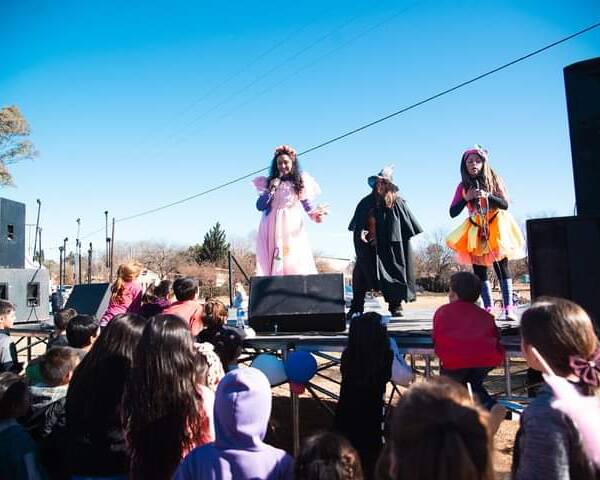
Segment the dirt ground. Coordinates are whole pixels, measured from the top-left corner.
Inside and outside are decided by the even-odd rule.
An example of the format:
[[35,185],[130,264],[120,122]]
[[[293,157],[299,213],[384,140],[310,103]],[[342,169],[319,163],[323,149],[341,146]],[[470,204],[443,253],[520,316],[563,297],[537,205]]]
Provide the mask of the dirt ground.
[[[267,441],[290,452],[293,450],[291,406],[289,396],[289,389],[286,385],[274,389],[273,411],[267,437]],[[320,430],[331,428],[333,421],[333,416],[326,408],[335,411],[335,401],[318,394],[319,402],[306,391],[300,398],[300,439],[310,435]],[[512,456],[514,440],[518,427],[518,420],[505,420],[502,424],[494,439],[494,448],[495,452],[494,465],[498,480],[509,479],[512,462]],[[332,388],[335,386],[329,382],[320,380],[315,383],[325,388]],[[387,399],[392,390],[388,389]],[[332,369],[332,377],[336,376]],[[394,402],[399,398],[396,394]]]

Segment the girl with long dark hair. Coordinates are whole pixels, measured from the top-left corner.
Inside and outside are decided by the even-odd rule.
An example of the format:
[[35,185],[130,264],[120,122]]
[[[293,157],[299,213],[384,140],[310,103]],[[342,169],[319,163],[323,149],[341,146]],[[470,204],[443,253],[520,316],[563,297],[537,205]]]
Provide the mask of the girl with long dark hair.
[[342,380],[339,400],[337,405],[335,419],[335,429],[347,438],[359,453],[365,478],[372,478],[376,462],[383,445],[383,435],[382,428],[385,387],[391,377],[393,356],[390,345],[386,327],[382,322],[381,316],[373,311],[353,318],[351,322],[347,346],[342,354],[341,367]]
[[74,372],[67,392],[66,407],[69,469],[72,475],[81,476],[103,477],[112,476],[126,478],[129,470],[129,452],[126,444],[122,414],[122,400],[124,388],[129,376],[134,351],[147,321],[143,317],[132,314],[116,315],[100,335]]
[[182,319],[174,315],[157,315],[149,320],[134,355],[134,363],[124,397],[124,405],[129,445],[131,450],[130,479],[171,479],[176,468],[183,457],[196,446],[212,441],[208,416],[205,410],[201,387],[204,381],[197,365],[203,361],[196,351],[189,328]]
[[262,215],[257,238],[256,257],[256,275],[262,276],[317,273],[310,245],[303,223],[303,210],[307,212],[310,219],[319,224],[327,212],[324,206],[313,206],[311,202],[320,192],[319,186],[311,176],[302,172],[294,149],[286,145],[276,147],[268,177],[258,177],[252,180],[259,194],[256,206]]

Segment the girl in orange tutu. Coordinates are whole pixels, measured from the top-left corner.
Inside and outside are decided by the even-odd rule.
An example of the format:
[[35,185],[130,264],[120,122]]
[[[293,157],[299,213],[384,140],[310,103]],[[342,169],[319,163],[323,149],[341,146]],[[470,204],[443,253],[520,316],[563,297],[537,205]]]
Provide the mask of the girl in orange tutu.
[[453,219],[467,206],[469,217],[447,237],[447,245],[457,253],[458,263],[473,265],[473,270],[483,283],[481,295],[486,310],[492,311],[491,285],[488,279],[488,267],[493,266],[500,283],[504,308],[505,319],[513,319],[512,280],[508,266],[508,259],[524,258],[524,240],[520,229],[513,217],[507,210],[509,204],[507,191],[503,181],[489,166],[488,153],[483,147],[477,145],[463,153],[460,170],[462,179],[457,188],[450,209],[450,215]]

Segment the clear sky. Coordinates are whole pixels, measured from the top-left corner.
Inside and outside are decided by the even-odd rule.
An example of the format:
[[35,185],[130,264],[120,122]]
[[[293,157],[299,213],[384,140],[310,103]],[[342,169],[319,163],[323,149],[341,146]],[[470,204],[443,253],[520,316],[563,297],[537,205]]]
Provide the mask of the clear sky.
[[[42,223],[46,256],[55,258],[63,237],[76,237],[76,218],[80,217],[82,236],[103,226],[105,209],[118,219],[186,197],[270,164],[273,147],[286,142],[301,151],[452,86],[570,34],[600,20],[599,0],[500,0],[304,1],[113,1],[0,1],[0,21],[3,39],[0,45],[0,106],[17,104],[31,125],[32,138],[41,156],[12,167],[17,187],[1,189],[0,195],[27,203],[27,223],[35,223],[36,197],[42,200]],[[329,255],[349,258],[353,253],[347,225],[357,201],[369,191],[365,179],[386,164],[394,164],[396,184],[427,232],[449,229],[460,221],[448,218],[448,205],[458,182],[461,151],[478,142],[489,148],[491,164],[508,185],[514,215],[520,220],[540,214],[572,214],[574,195],[562,67],[600,54],[600,29],[596,29],[513,67],[337,143],[301,157],[302,167],[318,179],[331,212],[325,224],[308,226],[314,248]],[[180,246],[200,242],[207,229],[219,220],[230,237],[247,237],[259,224],[253,189],[248,179],[211,194],[147,216],[117,223],[116,240],[160,240]],[[83,240],[102,250],[104,231]]]

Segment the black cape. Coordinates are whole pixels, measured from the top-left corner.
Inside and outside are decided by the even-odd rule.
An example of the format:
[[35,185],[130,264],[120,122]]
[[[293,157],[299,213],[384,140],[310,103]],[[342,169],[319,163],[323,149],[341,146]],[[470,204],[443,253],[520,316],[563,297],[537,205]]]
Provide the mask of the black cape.
[[[380,290],[388,303],[398,303],[402,301],[414,301],[416,297],[414,267],[409,239],[423,231],[403,199],[399,197],[390,209],[377,204],[375,196],[372,192],[360,201],[357,206],[353,217],[348,228],[353,234],[356,257],[356,268],[360,268],[368,284],[368,289]],[[367,230],[367,220],[372,210],[376,221],[376,234],[377,246],[374,247],[362,241],[360,237],[362,230]]]

